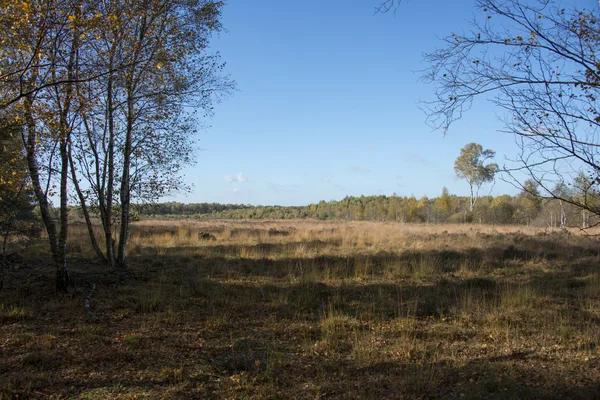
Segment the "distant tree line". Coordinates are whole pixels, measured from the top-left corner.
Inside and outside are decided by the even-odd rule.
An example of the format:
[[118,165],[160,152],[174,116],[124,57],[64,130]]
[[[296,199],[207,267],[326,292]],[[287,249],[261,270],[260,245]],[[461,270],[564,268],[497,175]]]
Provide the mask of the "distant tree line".
[[[532,182],[528,182],[525,189],[518,196],[481,196],[471,211],[471,197],[451,195],[445,187],[440,196],[435,198],[391,195],[348,197],[338,201],[323,201],[305,206],[257,206],[237,204],[200,203],[186,204],[174,202],[144,205],[137,208],[137,215],[141,218],[157,217],[162,218],[233,219],[304,219],[366,221],[386,221],[402,223],[464,223],[525,225],[544,227],[589,227],[595,224],[596,220],[582,209],[570,203],[555,199],[544,199],[531,193],[537,190]],[[564,190],[570,190],[575,197],[577,191],[565,185]]]

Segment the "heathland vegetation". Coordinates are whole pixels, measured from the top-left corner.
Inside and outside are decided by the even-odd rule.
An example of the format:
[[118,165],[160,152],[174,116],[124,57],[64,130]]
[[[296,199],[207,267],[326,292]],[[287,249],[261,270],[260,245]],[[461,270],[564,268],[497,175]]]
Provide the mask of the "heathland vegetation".
[[14,259],[4,290],[0,292],[1,397],[46,398],[51,396],[93,399],[118,398],[542,398],[595,398],[599,396],[600,303],[599,238],[582,235],[579,231],[469,225],[426,225],[389,223],[317,221],[188,221],[143,221],[132,224],[128,275],[89,260],[94,259],[84,224],[74,226],[70,242],[71,277],[77,285],[69,296],[56,296],[51,285],[52,270],[43,241],[30,245]]
[[[600,11],[563,7],[559,1],[473,0],[480,12],[469,31],[449,34],[441,48],[427,55],[426,79],[436,85],[435,101],[424,105],[433,124],[445,130],[468,110],[475,99],[486,96],[507,115],[505,129],[514,133],[520,146],[514,167],[501,167],[492,162],[494,151],[469,142],[455,161],[455,174],[469,185],[469,196],[456,196],[443,189],[440,197],[364,196],[293,207],[238,205],[157,203],[170,193],[187,188],[180,171],[191,162],[196,130],[212,112],[212,105],[235,88],[216,52],[209,51],[210,38],[221,29],[223,2],[206,0],[26,0],[0,0],[0,231],[2,242],[0,283],[0,398],[475,398],[600,398],[600,244],[597,227],[600,215],[600,106]],[[486,196],[479,191],[500,173],[521,190],[517,196]],[[379,12],[395,10],[399,0],[384,0]]]

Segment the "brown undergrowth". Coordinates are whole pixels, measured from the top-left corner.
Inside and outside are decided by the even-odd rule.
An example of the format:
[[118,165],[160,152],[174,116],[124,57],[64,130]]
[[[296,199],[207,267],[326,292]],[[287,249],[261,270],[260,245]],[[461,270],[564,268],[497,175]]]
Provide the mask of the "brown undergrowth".
[[[75,286],[70,296],[57,296],[53,291],[52,268],[45,265],[44,243],[21,250],[22,263],[8,271],[6,289],[0,292],[0,397],[25,398],[445,398],[600,398],[600,250],[598,239],[575,232],[460,225],[421,226],[393,224],[295,221],[275,222],[186,222],[143,221],[132,228],[128,274],[111,271],[93,261],[83,227],[74,227],[71,261]],[[95,319],[91,319],[83,304],[94,282],[97,288],[91,301]]]

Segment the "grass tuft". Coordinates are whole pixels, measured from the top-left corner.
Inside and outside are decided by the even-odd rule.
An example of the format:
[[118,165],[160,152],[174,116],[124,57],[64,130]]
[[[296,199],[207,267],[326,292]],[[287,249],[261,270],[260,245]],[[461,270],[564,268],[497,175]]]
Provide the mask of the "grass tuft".
[[22,321],[30,317],[31,317],[31,313],[26,309],[22,306],[15,306],[13,305],[7,306],[3,304],[0,304],[0,322],[6,323]]

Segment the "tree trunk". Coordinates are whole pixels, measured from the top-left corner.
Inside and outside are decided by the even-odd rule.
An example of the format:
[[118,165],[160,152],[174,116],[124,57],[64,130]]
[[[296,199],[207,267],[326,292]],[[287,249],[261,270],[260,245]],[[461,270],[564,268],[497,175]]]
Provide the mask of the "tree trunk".
[[470,200],[469,211],[472,212],[474,208],[475,202],[473,187],[470,183]]
[[[67,292],[70,283],[69,274],[67,266],[67,243],[69,227],[68,208],[69,153],[70,153],[71,132],[72,128],[69,119],[73,97],[73,92],[74,86],[72,82],[78,75],[76,61],[76,57],[79,46],[79,34],[78,25],[75,23],[72,39],[67,70],[67,83],[65,84],[64,101],[61,105],[61,97],[57,86],[55,89],[58,106],[60,110],[60,125],[59,129],[60,137],[60,150],[61,162],[60,185],[60,230],[58,239],[59,263],[57,266],[56,287],[58,292]],[[81,4],[75,10],[77,20],[81,9]]]
[[134,121],[133,92],[132,88],[128,86],[127,93],[127,123],[125,143],[123,158],[123,168],[121,182],[120,198],[121,202],[121,222],[119,239],[117,264],[122,268],[126,268],[126,250],[129,231],[130,209],[130,169],[132,145],[133,121]]
[[[107,216],[106,187],[107,176],[109,175],[108,163],[113,161],[111,157],[114,146],[112,104],[112,72],[109,76],[109,82],[107,85],[107,106],[108,110],[105,114],[105,118],[107,125],[102,141],[102,159],[97,148],[98,145],[95,133],[88,121],[85,111],[81,112],[82,120],[89,148],[93,155],[93,161],[95,172],[94,178],[95,183],[91,185],[97,195],[98,203],[104,238],[106,241],[106,257],[102,252],[93,231],[91,222],[85,200],[79,186],[75,173],[75,166],[71,156],[70,157],[71,166],[73,173],[73,179],[88,227],[88,231],[92,245],[99,259],[113,267],[115,263],[114,250],[114,246],[112,246],[111,224],[112,218]],[[105,139],[108,132],[109,142],[107,146],[105,143]],[[109,193],[112,202],[112,187]],[[92,181],[88,173],[88,180]]]
[[71,149],[69,149],[69,161],[71,169],[72,175],[72,180],[78,196],[84,217],[88,230],[92,247],[95,251],[96,255],[100,261],[105,262],[107,261],[99,246],[94,233],[92,223],[87,206],[85,198],[77,180],[76,172],[74,163],[72,158]]
[[69,167],[68,158],[68,138],[62,138],[60,145],[61,161],[60,206],[60,230],[58,239],[59,263],[57,266],[56,285],[57,291],[65,293],[68,291],[69,281],[69,275],[67,267],[67,251],[68,225],[68,171]]
[[52,217],[47,197],[41,185],[37,157],[37,134],[32,110],[33,106],[33,101],[30,95],[24,100],[24,114],[26,122],[27,135],[24,139],[26,150],[27,163],[33,189],[39,205],[41,215],[48,237],[51,252],[57,271],[57,290],[61,291],[66,290],[66,283],[68,283],[68,271],[66,271],[66,264],[61,264],[62,260],[66,262],[66,257],[60,254],[61,250],[56,225]]
[[118,249],[118,256],[117,263],[120,268],[127,268],[126,259],[126,250],[129,231],[130,207],[130,202],[129,189],[124,182],[129,182],[129,175],[124,173],[123,175],[123,179],[127,179],[127,181],[124,180],[121,186],[121,222]]
[[113,236],[112,235],[112,214],[114,182],[114,151],[115,143],[113,97],[113,74],[111,73],[109,77],[107,92],[107,108],[108,130],[109,138],[108,149],[108,169],[107,171],[108,179],[106,187],[106,197],[105,201],[103,223],[105,237],[106,251],[106,256],[109,266],[113,268],[116,266],[116,260]]
[[8,266],[7,257],[7,244],[10,231],[10,224],[12,224],[12,221],[9,221],[7,225],[9,226],[6,231],[3,238],[2,251],[2,259],[0,267],[0,290],[4,289],[4,285],[5,271]]

